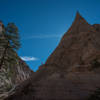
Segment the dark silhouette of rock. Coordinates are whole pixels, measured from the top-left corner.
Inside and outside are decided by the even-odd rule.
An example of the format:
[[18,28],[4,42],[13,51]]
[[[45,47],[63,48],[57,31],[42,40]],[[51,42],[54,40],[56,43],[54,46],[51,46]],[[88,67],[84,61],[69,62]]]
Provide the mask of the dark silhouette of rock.
[[31,80],[28,80],[19,86],[22,86],[16,90],[15,94],[12,95],[7,98],[6,100],[87,100],[87,99],[91,93],[92,94],[99,86],[100,88],[100,69],[99,65],[100,61],[100,25],[98,24],[90,25],[77,11],[76,17],[72,25],[68,31],[68,32],[65,33],[56,49],[54,51],[49,57],[44,65],[41,65],[38,71],[32,76]]

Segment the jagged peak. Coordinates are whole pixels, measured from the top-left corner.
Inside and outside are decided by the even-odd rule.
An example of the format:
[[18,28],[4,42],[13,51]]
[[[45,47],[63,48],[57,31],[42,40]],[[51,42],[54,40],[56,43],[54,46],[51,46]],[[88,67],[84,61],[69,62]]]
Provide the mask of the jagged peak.
[[80,13],[79,12],[78,10],[76,13],[76,17],[82,17]]
[[76,16],[74,22],[81,22],[82,20],[83,23],[87,23],[88,25],[88,23],[81,15],[77,10]]
[[77,10],[76,16],[69,30],[68,29],[68,33],[71,32],[77,33],[78,30],[78,33],[84,31],[82,32],[89,30],[91,26],[89,23],[88,25],[88,23],[81,15]]

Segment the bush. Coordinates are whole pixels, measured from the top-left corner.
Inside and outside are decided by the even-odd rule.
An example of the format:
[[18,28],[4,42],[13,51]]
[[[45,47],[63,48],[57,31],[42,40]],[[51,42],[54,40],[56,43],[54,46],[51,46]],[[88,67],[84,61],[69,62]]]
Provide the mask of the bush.
[[100,100],[100,88],[99,88],[94,92],[95,93],[91,95],[88,99],[89,100]]
[[96,68],[100,68],[100,61],[99,63],[97,59],[94,59],[92,63],[92,67],[93,69]]

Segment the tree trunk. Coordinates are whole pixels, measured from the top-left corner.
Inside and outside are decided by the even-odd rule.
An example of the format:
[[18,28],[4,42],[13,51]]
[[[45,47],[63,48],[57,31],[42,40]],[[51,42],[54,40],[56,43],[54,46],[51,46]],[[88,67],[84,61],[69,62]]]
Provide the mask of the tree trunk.
[[6,45],[4,52],[3,51],[3,55],[1,59],[0,65],[0,69],[1,69],[4,62],[4,57],[5,59],[6,52],[8,48],[9,40],[7,43],[7,47]]

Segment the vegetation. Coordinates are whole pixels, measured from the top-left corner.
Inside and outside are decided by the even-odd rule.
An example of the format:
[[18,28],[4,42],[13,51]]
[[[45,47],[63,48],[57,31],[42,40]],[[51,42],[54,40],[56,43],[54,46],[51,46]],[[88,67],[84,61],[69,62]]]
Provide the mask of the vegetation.
[[[89,100],[100,100],[100,88],[99,88],[91,95],[90,96],[88,99]],[[97,59],[97,58],[93,60],[92,65],[92,69],[99,68],[100,68],[100,63]]]
[[16,51],[20,48],[20,43],[19,32],[17,26],[13,23],[9,23],[6,28],[5,26],[1,34],[2,36],[2,38],[0,38],[0,47],[4,48],[3,49],[3,52],[1,56],[0,63],[0,69],[1,69],[3,65],[7,65],[7,66],[11,64],[16,64],[17,63],[16,59],[18,58],[15,52]]
[[94,59],[92,63],[92,67],[93,69],[98,68],[100,68],[100,61],[99,63],[97,59]]
[[100,88],[99,88],[87,99],[90,100],[100,100]]

